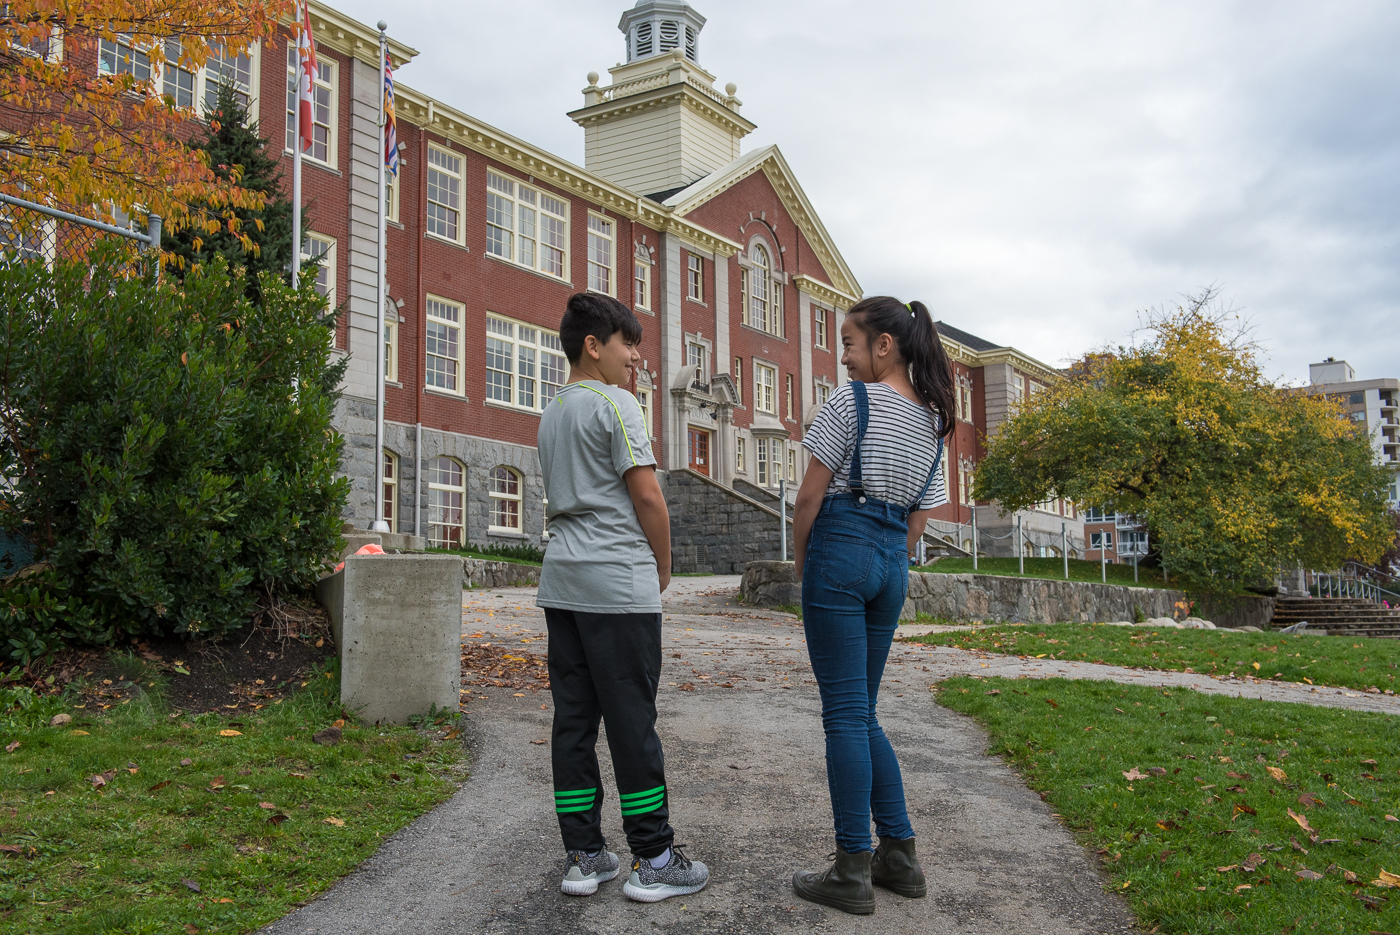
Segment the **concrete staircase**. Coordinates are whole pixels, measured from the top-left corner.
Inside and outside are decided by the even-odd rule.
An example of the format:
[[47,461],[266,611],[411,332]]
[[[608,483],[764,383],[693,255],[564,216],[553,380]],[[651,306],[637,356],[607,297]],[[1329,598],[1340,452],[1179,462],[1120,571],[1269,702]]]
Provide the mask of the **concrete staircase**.
[[1381,605],[1361,599],[1345,598],[1281,597],[1276,600],[1274,614],[1270,627],[1275,630],[1306,620],[1310,629],[1325,629],[1329,635],[1381,637],[1400,639],[1400,609],[1388,609]]

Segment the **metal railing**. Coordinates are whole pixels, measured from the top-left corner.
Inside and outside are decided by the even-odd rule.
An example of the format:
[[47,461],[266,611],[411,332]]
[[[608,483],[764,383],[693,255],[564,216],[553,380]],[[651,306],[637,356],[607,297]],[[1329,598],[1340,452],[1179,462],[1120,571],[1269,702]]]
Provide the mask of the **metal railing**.
[[1315,573],[1315,581],[1319,598],[1346,598],[1357,599],[1379,604],[1387,600],[1386,595],[1395,596],[1392,592],[1387,591],[1373,582],[1350,575],[1330,573]]

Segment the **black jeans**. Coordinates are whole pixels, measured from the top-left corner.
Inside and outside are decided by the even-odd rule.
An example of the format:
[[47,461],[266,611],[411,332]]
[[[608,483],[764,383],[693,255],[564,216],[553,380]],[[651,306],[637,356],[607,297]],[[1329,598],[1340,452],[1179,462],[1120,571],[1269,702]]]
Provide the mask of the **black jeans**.
[[598,614],[545,607],[549,638],[548,661],[554,710],[551,750],[556,809],[565,850],[595,851],[606,846],[599,821],[604,796],[595,747],[600,719],[605,723],[627,841],[633,855],[648,858],[662,854],[672,843],[662,747],[655,729],[657,693],[661,667],[661,614]]

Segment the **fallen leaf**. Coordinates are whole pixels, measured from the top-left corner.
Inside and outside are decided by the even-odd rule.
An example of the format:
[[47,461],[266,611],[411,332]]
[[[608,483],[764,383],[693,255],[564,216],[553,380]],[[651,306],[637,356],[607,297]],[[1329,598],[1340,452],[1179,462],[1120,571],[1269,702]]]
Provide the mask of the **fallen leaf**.
[[216,903],[231,903],[234,901],[230,898],[224,897],[213,901]]
[[338,728],[343,728],[345,725],[345,721],[342,719],[336,719],[331,726]]
[[89,736],[89,732],[82,730],[74,730],[70,733],[75,736]]
[[320,745],[336,745],[342,740],[342,732],[340,728],[332,726],[319,731],[312,735],[313,742]]
[[1387,814],[1384,816],[1384,820],[1394,822],[1400,821],[1400,819],[1393,815]]
[[1299,851],[1306,855],[1309,851],[1306,848],[1302,847],[1300,843],[1296,840],[1296,837],[1290,837],[1290,843],[1294,850]]
[[338,827],[343,827],[345,824],[345,820],[333,817],[328,817],[323,819],[323,823]]
[[267,823],[275,826],[280,824],[289,820],[289,816],[279,813],[271,816],[267,819]]
[[1151,775],[1160,777],[1167,775],[1167,769],[1159,767],[1149,767],[1148,771]]
[[1230,872],[1234,870],[1238,869],[1238,865],[1232,864],[1233,865],[1224,866],[1216,868],[1217,872],[1223,873]]
[[188,758],[180,760],[180,766],[188,766],[192,765],[192,760]]
[[1373,881],[1373,885],[1391,888],[1400,887],[1400,875],[1393,874],[1381,868],[1378,873],[1378,879]]
[[219,731],[219,736],[224,737],[231,737],[242,736],[242,732],[231,729],[224,729]]
[[695,691],[696,689],[695,685],[690,682],[686,682],[679,686],[679,691]]
[[1238,801],[1234,806],[1235,811],[1255,816],[1257,816],[1257,811],[1253,808],[1246,804]]
[[1045,698],[1045,702],[1054,708],[1058,708],[1059,706],[1057,702],[1052,698]]
[[1252,889],[1252,886],[1248,884],[1242,884],[1234,887],[1234,892],[1238,893],[1242,891]]
[[15,740],[9,744],[5,748],[6,753],[12,753],[21,745],[19,740]]
[[1306,832],[1310,834],[1314,833],[1314,829],[1310,825],[1305,817],[1295,812],[1290,807],[1287,811],[1288,815]]
[[1001,690],[996,689],[985,692],[984,694],[989,695],[997,695],[1001,694]]
[[1296,875],[1299,879],[1312,881],[1315,880],[1323,879],[1325,875],[1309,869],[1306,868],[1296,871]]
[[390,780],[396,782],[401,782],[403,781],[401,776],[395,772],[390,774]]
[[1372,759],[1366,759],[1361,761],[1361,765],[1372,766],[1378,765],[1376,760]]
[[533,740],[529,742],[533,745],[543,745],[548,742],[545,740]]
[[1271,766],[1266,766],[1266,770],[1273,779],[1281,782],[1286,780],[1287,778],[1285,771],[1280,768]]
[[261,802],[258,807],[262,809],[275,811],[277,807],[273,803],[269,802]]
[[1169,819],[1159,821],[1156,823],[1159,828],[1163,830],[1178,830],[1180,826],[1170,819]]
[[1260,865],[1266,862],[1266,858],[1258,852],[1250,853],[1241,865],[1241,868],[1247,872],[1252,872],[1257,869]]
[[55,714],[50,723],[50,727],[56,727],[63,726],[72,722],[72,716],[66,713]]
[[1306,792],[1299,796],[1298,801],[1302,806],[1309,807],[1318,806],[1320,807],[1326,804],[1311,793]]
[[21,846],[17,845],[10,845],[0,845],[0,852],[7,853],[22,854],[23,850]]
[[212,779],[208,787],[209,791],[219,791],[226,785],[224,777],[221,775]]
[[190,935],[194,935],[200,931],[197,927],[192,924],[186,924],[184,927],[184,931]]
[[187,888],[197,893],[202,892],[200,884],[193,880],[186,878],[182,878],[181,881]]
[[1148,778],[1148,774],[1141,773],[1135,765],[1128,771],[1123,771],[1122,774],[1129,782]]
[[165,780],[155,784],[148,789],[149,792],[153,792],[158,791],[172,784],[172,780]]

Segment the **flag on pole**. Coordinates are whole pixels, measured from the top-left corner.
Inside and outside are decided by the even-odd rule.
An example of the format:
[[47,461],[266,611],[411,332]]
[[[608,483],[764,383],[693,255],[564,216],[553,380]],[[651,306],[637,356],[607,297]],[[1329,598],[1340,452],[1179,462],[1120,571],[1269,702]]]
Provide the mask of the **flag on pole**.
[[307,151],[312,147],[314,130],[313,101],[313,81],[318,69],[308,4],[305,0],[298,0],[299,13],[298,36],[298,113],[299,119],[298,132],[301,151]]
[[396,121],[391,56],[386,49],[383,63],[384,85],[384,118],[385,166],[390,173],[396,177],[399,165],[399,154],[396,133]]

